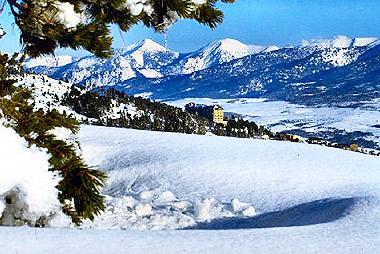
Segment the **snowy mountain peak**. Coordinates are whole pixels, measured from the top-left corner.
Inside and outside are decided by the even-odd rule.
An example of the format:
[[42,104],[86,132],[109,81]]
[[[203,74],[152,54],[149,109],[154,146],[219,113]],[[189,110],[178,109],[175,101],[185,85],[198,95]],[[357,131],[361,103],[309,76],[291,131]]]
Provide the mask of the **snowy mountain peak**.
[[251,45],[247,45],[237,40],[228,38],[226,39],[220,40],[210,43],[204,47],[192,53],[188,54],[185,58],[180,61],[180,65],[176,72],[178,73],[189,74],[201,70],[205,69],[212,66],[229,62],[233,60],[241,58],[252,54],[256,54],[268,50],[270,51],[278,49],[277,47],[270,47]]
[[372,37],[364,38],[366,37],[360,38],[353,38],[353,39],[346,36],[338,36],[332,39],[320,39],[304,40],[302,41],[300,46],[303,47],[308,47],[329,48],[338,48],[338,49],[354,47],[361,47],[366,46],[376,41],[376,38],[370,38]]
[[239,58],[247,55],[252,54],[258,53],[264,50],[265,50],[266,47],[262,46],[251,45],[247,45],[237,40],[227,38],[210,43],[200,50],[206,53],[210,52],[213,53],[218,52],[226,54],[229,54],[231,58]]
[[154,52],[160,52],[171,51],[169,50],[160,44],[150,39],[145,39],[143,40],[138,42],[131,45],[127,47],[126,51],[135,51]]
[[227,38],[225,39],[219,40],[215,42],[210,43],[209,45],[212,47],[217,47],[226,51],[232,51],[245,50],[247,47],[247,45],[239,41],[234,39]]
[[41,66],[48,67],[60,67],[68,64],[74,61],[75,59],[74,57],[67,55],[62,55],[60,56],[44,56],[36,58],[31,58],[26,60],[24,67],[28,69]]
[[379,39],[372,37],[359,37],[354,39],[353,40],[353,46],[356,47],[362,47],[367,46],[373,43]]

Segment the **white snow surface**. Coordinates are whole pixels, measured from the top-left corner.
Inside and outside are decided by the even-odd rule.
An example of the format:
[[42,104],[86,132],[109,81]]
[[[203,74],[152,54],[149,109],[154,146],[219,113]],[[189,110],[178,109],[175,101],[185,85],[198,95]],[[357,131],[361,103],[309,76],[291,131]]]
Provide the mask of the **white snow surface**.
[[224,202],[237,198],[244,202],[252,203],[259,212],[267,212],[318,199],[332,197],[367,196],[369,190],[378,190],[380,158],[346,151],[305,144],[248,139],[226,138],[210,136],[177,134],[102,127],[83,126],[79,136],[86,161],[91,165],[98,165],[109,173],[110,177],[106,193],[118,197],[130,192],[138,192],[160,188],[163,191],[169,190],[181,199],[195,200],[199,198],[212,197]]
[[176,73],[188,74],[205,69],[209,67],[217,64],[221,64],[250,55],[255,54],[262,52],[268,52],[273,51],[279,49],[275,46],[268,46],[270,47],[251,45],[247,45],[237,40],[229,38],[213,42],[198,50],[190,54],[180,61],[177,67]]
[[87,119],[87,117],[81,115],[72,110],[68,107],[61,104],[65,94],[71,90],[72,84],[50,78],[45,75],[28,74],[25,76],[19,77],[16,85],[25,87],[31,90],[34,96],[35,108],[36,110],[43,109],[44,111],[56,109],[61,113],[66,112],[67,115],[75,118],[79,120]]
[[53,173],[48,171],[49,167],[48,160],[50,158],[46,151],[33,146],[29,148],[26,140],[20,137],[13,129],[4,127],[0,122],[0,150],[1,166],[0,189],[0,216],[5,208],[5,196],[8,191],[17,188],[21,191],[22,195],[21,199],[28,205],[28,211],[25,215],[28,220],[35,221],[41,215],[48,215],[53,212],[57,212],[61,209],[57,198],[58,192],[56,188],[59,178],[55,177]]
[[333,48],[338,48],[361,47],[366,46],[372,43],[377,40],[376,38],[368,37],[349,38],[349,37],[341,35],[339,35],[332,39],[317,39],[305,40],[301,41],[301,46],[306,47],[311,47],[328,48],[332,47]]
[[[216,201],[230,203],[232,211],[239,211],[249,204],[256,208],[256,213],[274,217],[269,224],[261,228],[248,228],[244,230],[202,230],[158,231],[103,230],[85,229],[81,230],[59,229],[0,228],[0,242],[6,253],[67,253],[67,251],[85,253],[187,253],[286,253],[377,253],[380,237],[380,201],[380,158],[337,149],[304,144],[272,141],[153,132],[103,127],[83,126],[79,136],[87,162],[93,165],[99,165],[109,173],[110,177],[106,191],[114,199],[124,199],[119,208],[135,207],[137,216],[150,218],[155,211],[151,199],[169,203],[178,201],[203,202],[196,213],[199,218],[207,219],[211,212],[203,210]],[[346,199],[351,200],[347,210],[335,217],[340,208],[339,202]],[[320,224],[313,222],[321,213],[333,220]],[[286,220],[299,225],[290,227],[276,227],[276,223]],[[107,217],[117,224],[120,213]],[[156,198],[149,190],[161,190]],[[141,193],[132,199],[130,192]],[[297,205],[301,207],[292,208],[295,214],[286,209]],[[225,226],[235,225],[227,220]],[[268,213],[279,210],[284,212],[272,214]]]
[[71,4],[67,2],[61,2],[57,1],[55,4],[58,10],[58,18],[62,24],[66,26],[68,28],[74,28],[79,24],[83,23],[86,21],[86,17],[84,11],[79,13],[75,11],[74,5]]
[[68,64],[75,60],[75,58],[71,56],[67,55],[62,55],[58,56],[43,56],[36,58],[31,58],[26,60],[24,66],[27,68],[32,68],[40,66],[49,67],[60,67]]

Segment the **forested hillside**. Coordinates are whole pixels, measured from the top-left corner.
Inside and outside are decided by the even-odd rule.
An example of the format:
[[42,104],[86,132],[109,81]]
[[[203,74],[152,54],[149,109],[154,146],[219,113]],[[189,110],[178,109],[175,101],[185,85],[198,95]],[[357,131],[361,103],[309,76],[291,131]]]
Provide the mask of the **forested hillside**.
[[188,134],[205,134],[209,124],[207,119],[186,112],[179,108],[150,100],[145,98],[129,96],[113,89],[99,89],[82,93],[80,89],[74,87],[64,97],[63,104],[68,106],[76,112],[89,118],[83,122],[88,123],[94,123],[100,125],[158,131],[187,133]]

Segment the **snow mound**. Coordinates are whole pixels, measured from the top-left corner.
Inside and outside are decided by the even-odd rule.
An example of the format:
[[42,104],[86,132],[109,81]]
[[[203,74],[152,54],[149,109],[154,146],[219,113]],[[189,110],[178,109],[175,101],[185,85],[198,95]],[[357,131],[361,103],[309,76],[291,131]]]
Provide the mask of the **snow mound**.
[[98,165],[108,173],[109,179],[106,188],[106,194],[114,197],[129,196],[131,190],[137,193],[157,189],[172,191],[178,198],[195,203],[198,198],[203,199],[210,197],[228,204],[234,197],[253,205],[259,213],[282,210],[295,205],[331,197],[368,196],[368,192],[376,194],[379,189],[379,161],[377,157],[336,149],[306,144],[248,139],[243,139],[143,131],[113,128],[82,126],[79,137],[85,158],[90,165]]
[[[13,129],[7,128],[0,124],[0,141],[1,167],[0,188],[0,224],[11,225],[28,221],[33,225],[40,216],[48,216],[60,210],[60,205],[57,198],[58,192],[55,187],[59,180],[52,172],[48,171],[49,167],[48,160],[49,156],[45,150],[32,146],[29,149],[27,141],[20,137]],[[7,209],[18,211],[12,218],[7,214]],[[9,199],[15,199],[14,203]],[[1,214],[4,214],[2,219]],[[14,197],[7,196],[14,195]]]
[[193,202],[185,199],[179,199],[171,191],[162,191],[155,189],[156,190],[144,191],[119,197],[115,197],[107,196],[106,207],[105,213],[97,217],[94,222],[86,221],[82,227],[83,228],[112,229],[137,230],[147,230],[178,229],[196,226],[198,223],[207,222],[217,219],[237,217],[251,217],[256,215],[255,209],[249,204],[241,202],[237,199],[233,199],[230,203],[223,203],[213,198],[201,198],[197,199]]
[[[330,198],[347,198],[366,197],[379,191],[378,158],[342,150],[297,143],[191,135],[87,126],[83,126],[79,136],[85,157],[89,164],[98,165],[108,173],[109,179],[104,191],[110,197],[107,202],[107,212],[96,220],[94,225],[86,227],[121,229],[165,229],[190,228],[204,222],[211,223],[215,220],[227,221],[247,223],[254,222],[253,217],[268,215],[280,218],[283,224],[294,222],[293,214],[302,216],[304,223],[328,222],[344,218],[343,212],[333,216],[333,211],[340,207],[339,203],[319,203],[315,201]],[[314,214],[327,211],[317,219]],[[253,220],[240,220],[247,217]],[[293,213],[291,207],[296,207]],[[280,211],[284,213],[271,214]]]

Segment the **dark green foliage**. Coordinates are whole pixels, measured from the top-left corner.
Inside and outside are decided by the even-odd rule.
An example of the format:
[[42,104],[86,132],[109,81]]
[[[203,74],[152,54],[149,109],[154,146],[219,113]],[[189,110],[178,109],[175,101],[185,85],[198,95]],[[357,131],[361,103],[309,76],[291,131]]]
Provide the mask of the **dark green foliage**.
[[104,209],[104,199],[100,192],[100,187],[102,187],[106,179],[106,175],[97,169],[87,166],[81,157],[77,154],[76,145],[56,138],[56,136],[50,132],[58,127],[63,127],[69,129],[75,134],[79,129],[79,125],[76,120],[60,113],[56,110],[45,112],[41,109],[35,111],[35,104],[31,103],[32,99],[31,91],[24,88],[14,86],[15,81],[8,78],[10,74],[20,74],[20,69],[15,56],[11,58],[5,55],[0,55],[0,117],[6,120],[8,127],[12,127],[20,136],[25,138],[30,145],[35,145],[42,148],[46,148],[51,155],[49,160],[50,166],[50,170],[59,174],[62,178],[57,187],[59,191],[58,198],[62,205],[63,211],[71,217],[74,223],[79,224],[84,219],[92,219]]
[[218,124],[214,126],[213,133],[219,136],[226,136],[242,138],[257,138],[262,137],[266,135],[270,138],[274,138],[275,134],[268,129],[263,126],[259,126],[254,122],[252,122],[247,120],[239,119],[234,118],[236,117],[232,117],[227,121],[227,125],[225,126],[222,124]]
[[[112,39],[109,26],[113,24],[117,25],[122,31],[126,31],[141,21],[146,27],[151,27],[156,31],[160,32],[164,31],[171,23],[173,12],[180,18],[185,19],[192,19],[200,23],[208,26],[214,28],[223,21],[223,13],[214,6],[218,0],[209,0],[204,4],[195,6],[190,0],[151,0],[153,11],[149,15],[143,12],[139,15],[135,16],[131,14],[129,10],[125,5],[125,0],[61,0],[60,2],[67,2],[73,5],[76,12],[85,15],[86,21],[73,27],[66,27],[57,17],[60,10],[57,6],[58,0],[6,0],[10,7],[16,23],[21,32],[20,39],[24,47],[25,52],[33,57],[43,54],[54,54],[54,50],[58,47],[69,47],[75,49],[83,48],[91,52],[100,57],[109,57],[113,51],[111,49]],[[225,3],[231,3],[236,0],[221,0]]]
[[[95,91],[90,91],[85,93],[81,93],[80,89],[74,87],[66,97],[63,103],[70,107],[76,112],[90,118],[97,119],[96,124],[108,126],[119,127],[158,131],[186,133],[189,134],[205,134],[208,127],[208,123],[207,119],[186,112],[179,108],[156,102],[144,98],[129,96],[123,93],[113,89],[99,89]],[[133,116],[129,114],[126,110],[119,112],[120,116],[114,119],[105,116],[113,106],[118,106],[121,104],[133,105],[140,113]]]

